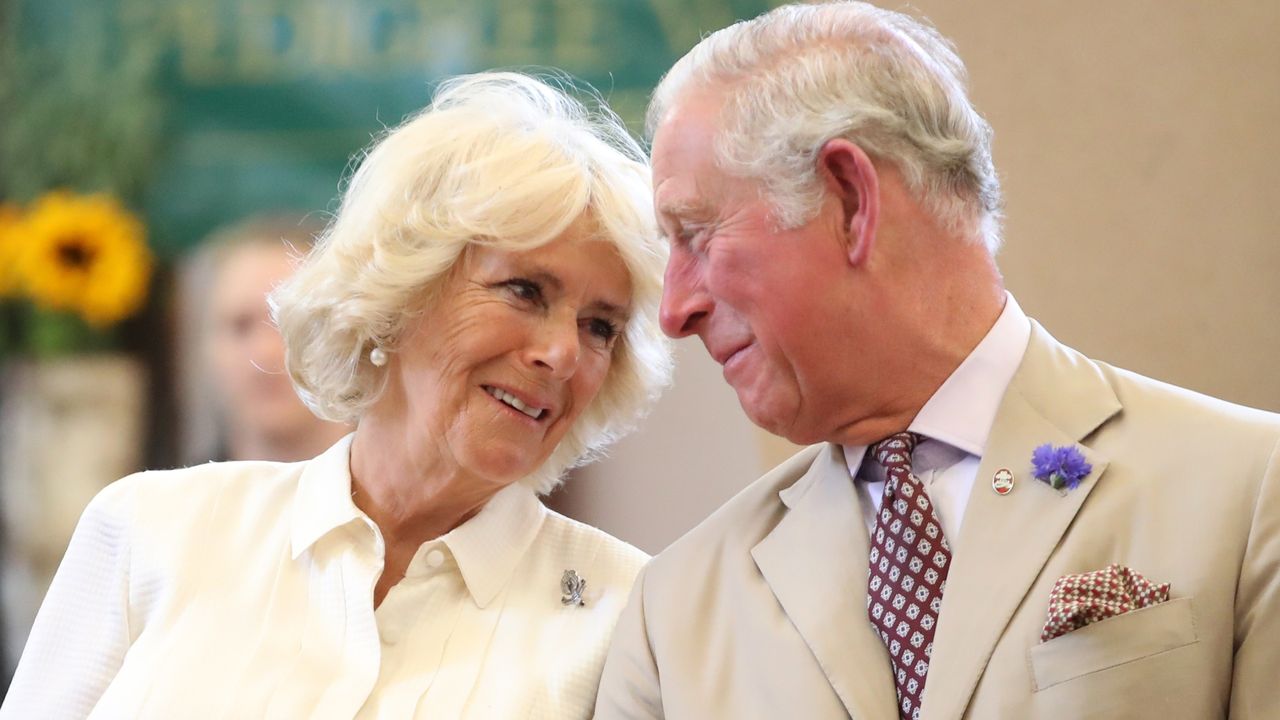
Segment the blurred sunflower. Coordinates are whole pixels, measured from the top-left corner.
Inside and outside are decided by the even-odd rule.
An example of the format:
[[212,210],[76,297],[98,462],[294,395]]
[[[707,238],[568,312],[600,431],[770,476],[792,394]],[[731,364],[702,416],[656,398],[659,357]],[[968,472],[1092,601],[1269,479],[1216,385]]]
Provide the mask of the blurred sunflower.
[[26,294],[41,308],[75,312],[91,326],[104,329],[135,313],[145,300],[152,267],[152,257],[145,243],[145,232],[140,221],[107,195],[78,196],[64,191],[53,191],[36,201],[21,225],[22,240],[17,267],[20,282]]
[[19,246],[17,228],[21,219],[21,212],[18,206],[8,203],[0,203],[0,299],[8,298],[16,295],[18,290],[17,273],[16,267],[18,258],[17,253]]

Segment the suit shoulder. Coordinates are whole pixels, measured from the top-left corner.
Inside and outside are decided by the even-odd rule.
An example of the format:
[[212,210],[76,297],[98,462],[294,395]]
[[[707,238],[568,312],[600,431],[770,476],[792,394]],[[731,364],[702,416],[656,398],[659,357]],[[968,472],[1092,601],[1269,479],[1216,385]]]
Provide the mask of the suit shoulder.
[[810,468],[821,453],[833,446],[823,443],[806,447],[747,486],[701,522],[657,555],[646,572],[650,579],[671,572],[685,577],[689,568],[714,563],[718,557],[728,553],[746,553],[774,528],[785,510],[778,493],[795,484]]
[[1149,417],[1158,421],[1162,431],[1175,436],[1181,432],[1196,436],[1229,436],[1238,442],[1253,437],[1265,444],[1273,444],[1280,440],[1280,414],[1240,405],[1095,361],[1096,365],[1107,379],[1130,420]]

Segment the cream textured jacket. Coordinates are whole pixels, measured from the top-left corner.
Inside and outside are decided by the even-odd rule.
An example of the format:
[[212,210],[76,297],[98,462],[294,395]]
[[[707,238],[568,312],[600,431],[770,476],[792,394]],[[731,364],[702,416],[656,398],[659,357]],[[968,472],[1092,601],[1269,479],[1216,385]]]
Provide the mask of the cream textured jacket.
[[[87,509],[41,610],[0,717],[4,720],[267,718],[284,720],[374,718],[589,718],[608,639],[645,555],[620,541],[547,510],[530,490],[518,483],[499,492],[473,519],[419,549],[405,577],[375,611],[371,596],[382,566],[383,546],[377,527],[350,500],[349,437],[305,464],[225,463],[131,476],[106,488]],[[586,581],[581,604],[562,604],[562,575],[570,569]]]

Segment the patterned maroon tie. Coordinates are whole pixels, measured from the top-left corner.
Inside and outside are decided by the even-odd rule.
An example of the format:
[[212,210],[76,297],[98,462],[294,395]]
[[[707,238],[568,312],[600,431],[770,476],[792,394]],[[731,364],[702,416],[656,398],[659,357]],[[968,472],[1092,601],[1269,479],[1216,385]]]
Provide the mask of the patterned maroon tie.
[[904,432],[893,435],[870,447],[867,453],[884,467],[887,475],[882,502],[871,541],[867,606],[869,618],[889,651],[896,685],[900,718],[918,720],[930,660],[937,620],[952,554],[933,506],[919,479],[911,471],[911,454],[920,439],[918,435]]

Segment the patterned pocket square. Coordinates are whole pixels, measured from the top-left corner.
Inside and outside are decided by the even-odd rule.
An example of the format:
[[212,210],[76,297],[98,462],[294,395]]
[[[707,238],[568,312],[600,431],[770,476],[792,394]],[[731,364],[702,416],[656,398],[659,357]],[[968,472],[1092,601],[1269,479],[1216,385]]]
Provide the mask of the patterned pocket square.
[[1041,643],[1099,621],[1167,601],[1170,593],[1170,584],[1155,585],[1137,572],[1125,566],[1114,564],[1103,570],[1064,576],[1055,583],[1051,591],[1047,620],[1041,635]]

